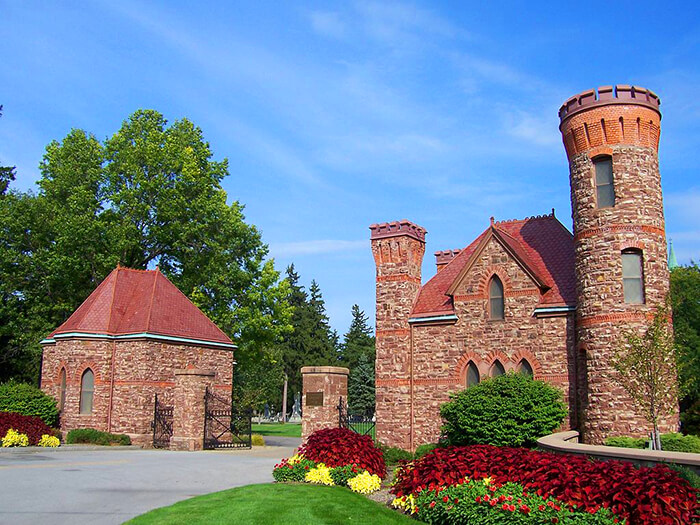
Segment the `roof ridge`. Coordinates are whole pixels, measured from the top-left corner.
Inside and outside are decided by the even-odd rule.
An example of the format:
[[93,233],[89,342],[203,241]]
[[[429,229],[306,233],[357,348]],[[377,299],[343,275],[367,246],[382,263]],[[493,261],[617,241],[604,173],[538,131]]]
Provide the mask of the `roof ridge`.
[[147,331],[150,330],[150,327],[154,301],[156,285],[158,274],[161,272],[157,271],[154,272],[153,285],[151,291],[151,295],[149,305],[148,315],[146,323],[146,327]]
[[112,271],[107,277],[108,279],[111,274],[116,272],[111,296],[109,304],[109,307],[107,323],[107,329],[110,330],[111,328],[111,322],[112,314],[114,307],[114,300],[116,292],[118,281],[119,271],[121,268],[119,264],[118,264],[115,270]]
[[507,224],[523,222],[526,222],[530,220],[553,219],[556,219],[555,213],[555,209],[553,207],[551,213],[538,215],[528,216],[522,219],[507,219],[498,221],[492,220],[492,225]]

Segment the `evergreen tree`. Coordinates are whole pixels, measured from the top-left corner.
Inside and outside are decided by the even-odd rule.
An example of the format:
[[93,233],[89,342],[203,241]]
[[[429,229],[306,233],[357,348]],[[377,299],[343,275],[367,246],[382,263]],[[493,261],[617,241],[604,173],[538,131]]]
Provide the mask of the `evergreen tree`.
[[341,360],[343,364],[352,370],[357,366],[361,355],[367,355],[370,361],[374,363],[375,357],[375,339],[372,333],[372,328],[368,325],[369,319],[356,303],[352,308],[352,320],[349,328],[343,339],[343,343],[341,349]]
[[285,336],[279,347],[284,370],[288,378],[288,407],[293,405],[294,394],[302,390],[301,366],[319,366],[336,364],[337,351],[334,345],[333,336],[325,310],[325,306],[319,286],[316,282],[312,281],[308,295],[299,282],[299,275],[295,270],[294,265],[290,265],[286,271],[287,275],[286,279],[289,289],[287,301],[293,309],[291,320],[293,332]]
[[341,348],[341,362],[350,369],[350,374],[348,390],[348,403],[351,411],[369,414],[374,413],[375,399],[375,339],[372,334],[372,330],[368,323],[369,319],[356,303],[352,308],[352,321],[347,333],[345,334]]
[[367,415],[373,415],[375,408],[375,365],[366,352],[359,356],[357,364],[351,371],[348,388],[348,403],[349,407],[352,412]]

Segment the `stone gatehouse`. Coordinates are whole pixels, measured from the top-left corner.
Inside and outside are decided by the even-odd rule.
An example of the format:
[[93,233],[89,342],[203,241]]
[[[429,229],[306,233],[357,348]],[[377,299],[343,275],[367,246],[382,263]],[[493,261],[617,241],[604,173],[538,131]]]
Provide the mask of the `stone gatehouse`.
[[77,428],[92,428],[107,432],[128,434],[135,444],[148,446],[152,443],[155,394],[163,405],[174,406],[173,439],[171,446],[188,449],[201,449],[204,423],[203,400],[206,387],[230,403],[232,384],[234,343],[158,270],[139,270],[117,267],[64,323],[42,341],[43,349],[41,388],[57,400],[61,413],[61,430],[65,432]]
[[[569,99],[559,111],[563,139],[570,167],[573,234],[551,213],[521,220],[491,221],[483,233],[465,247],[435,252],[437,273],[423,284],[421,270],[427,230],[407,220],[370,225],[372,250],[376,266],[376,404],[377,438],[388,445],[411,449],[423,443],[436,441],[440,431],[439,406],[448,400],[448,394],[509,370],[517,370],[560,387],[570,408],[565,427],[579,429],[585,442],[599,443],[609,435],[645,435],[649,427],[613,376],[609,359],[623,329],[642,330],[650,313],[665,300],[669,286],[658,150],[660,131],[660,99],[651,91],[637,87],[618,85],[585,92]],[[664,431],[678,430],[677,414],[660,425]]]

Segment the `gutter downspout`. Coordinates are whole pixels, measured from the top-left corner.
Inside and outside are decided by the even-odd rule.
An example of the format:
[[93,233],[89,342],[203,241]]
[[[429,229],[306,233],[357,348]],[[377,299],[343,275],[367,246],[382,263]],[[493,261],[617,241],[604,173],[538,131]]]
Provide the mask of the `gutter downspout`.
[[107,425],[107,432],[111,433],[112,431],[111,421],[112,419],[113,402],[114,382],[115,360],[116,346],[116,342],[114,339],[112,342],[112,347],[110,379],[110,384],[109,403]]
[[410,339],[409,343],[410,347],[409,358],[409,362],[410,374],[409,379],[410,401],[410,440],[409,444],[411,452],[415,451],[414,442],[414,429],[415,425],[414,416],[414,380],[413,357],[414,350],[413,339],[413,326],[409,324],[409,335]]

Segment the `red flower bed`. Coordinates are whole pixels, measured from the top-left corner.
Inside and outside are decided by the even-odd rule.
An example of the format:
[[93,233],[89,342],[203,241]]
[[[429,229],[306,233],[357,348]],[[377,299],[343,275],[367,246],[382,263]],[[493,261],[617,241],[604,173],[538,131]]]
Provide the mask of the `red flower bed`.
[[602,506],[627,519],[630,525],[669,525],[694,523],[700,513],[696,491],[673,471],[664,465],[637,468],[630,463],[621,461],[593,461],[582,456],[562,455],[523,449],[476,445],[437,449],[406,467],[397,474],[397,482],[391,491],[398,496],[416,493],[425,488],[435,488],[459,483],[466,477],[477,479],[492,477],[495,483],[516,482],[544,497],[552,496],[563,502],[594,511]]
[[50,427],[46,425],[40,417],[36,416],[27,416],[12,412],[0,412],[0,438],[4,437],[10,428],[22,434],[27,434],[30,445],[36,445],[40,440],[43,434],[53,435]]
[[370,473],[384,478],[387,473],[382,451],[375,446],[370,436],[358,434],[348,429],[340,428],[318,430],[310,435],[304,445],[298,451],[306,458],[316,462],[322,462],[330,467],[335,467],[354,464]]

